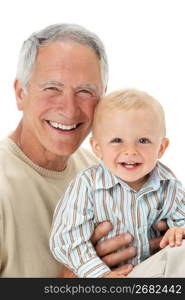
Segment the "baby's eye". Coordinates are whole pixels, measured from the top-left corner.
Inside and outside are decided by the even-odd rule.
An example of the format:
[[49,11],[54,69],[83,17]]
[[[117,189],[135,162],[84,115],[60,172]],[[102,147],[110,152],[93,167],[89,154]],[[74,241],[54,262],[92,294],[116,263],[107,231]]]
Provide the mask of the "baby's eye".
[[123,142],[121,138],[115,138],[111,140],[111,143],[122,143]]
[[139,143],[144,144],[146,144],[151,143],[149,139],[147,138],[140,138],[139,141]]

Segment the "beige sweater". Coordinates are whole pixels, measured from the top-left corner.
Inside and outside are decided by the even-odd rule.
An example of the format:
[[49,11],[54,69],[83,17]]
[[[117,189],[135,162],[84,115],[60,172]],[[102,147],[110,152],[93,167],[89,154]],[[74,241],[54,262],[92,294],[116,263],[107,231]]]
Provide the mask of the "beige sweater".
[[53,258],[49,248],[49,238],[53,213],[57,203],[69,182],[77,172],[97,162],[94,156],[85,150],[79,150],[69,159],[67,168],[62,172],[57,172],[44,169],[36,165],[27,157],[24,154],[12,140],[7,138],[0,143],[0,242],[0,277],[57,277],[62,266]]

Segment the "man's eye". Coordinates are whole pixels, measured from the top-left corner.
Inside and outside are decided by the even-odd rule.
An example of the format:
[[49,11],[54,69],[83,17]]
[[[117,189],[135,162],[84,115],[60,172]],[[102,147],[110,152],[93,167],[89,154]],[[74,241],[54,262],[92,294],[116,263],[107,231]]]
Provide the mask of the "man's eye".
[[150,141],[148,138],[140,138],[139,141],[139,143],[143,144],[147,144],[151,142]]
[[123,142],[121,138],[115,138],[111,140],[111,143],[122,143]]
[[86,90],[81,90],[80,92],[84,93],[88,93],[90,91]]
[[88,90],[82,89],[84,90],[81,90],[77,93],[84,94],[91,96],[93,94]]

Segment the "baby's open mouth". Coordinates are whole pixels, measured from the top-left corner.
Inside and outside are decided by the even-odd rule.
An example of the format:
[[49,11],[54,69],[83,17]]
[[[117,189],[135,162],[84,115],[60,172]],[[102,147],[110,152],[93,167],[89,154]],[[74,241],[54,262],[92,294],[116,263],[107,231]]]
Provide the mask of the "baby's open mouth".
[[133,163],[128,163],[125,162],[121,163],[122,166],[129,169],[132,169],[139,166],[140,165],[142,164],[140,163],[135,162]]

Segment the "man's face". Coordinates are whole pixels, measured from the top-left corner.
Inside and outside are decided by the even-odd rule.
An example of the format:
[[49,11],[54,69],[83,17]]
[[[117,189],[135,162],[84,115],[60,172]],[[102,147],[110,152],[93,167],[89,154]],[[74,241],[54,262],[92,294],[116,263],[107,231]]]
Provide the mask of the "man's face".
[[95,53],[90,48],[80,44],[71,42],[56,42],[39,49],[35,65],[28,84],[27,93],[22,90],[17,97],[18,108],[23,111],[23,125],[24,135],[31,146],[36,144],[36,149],[41,148],[56,155],[63,156],[68,156],[78,148],[90,131],[94,109],[103,91],[102,86],[100,66],[99,61]]

